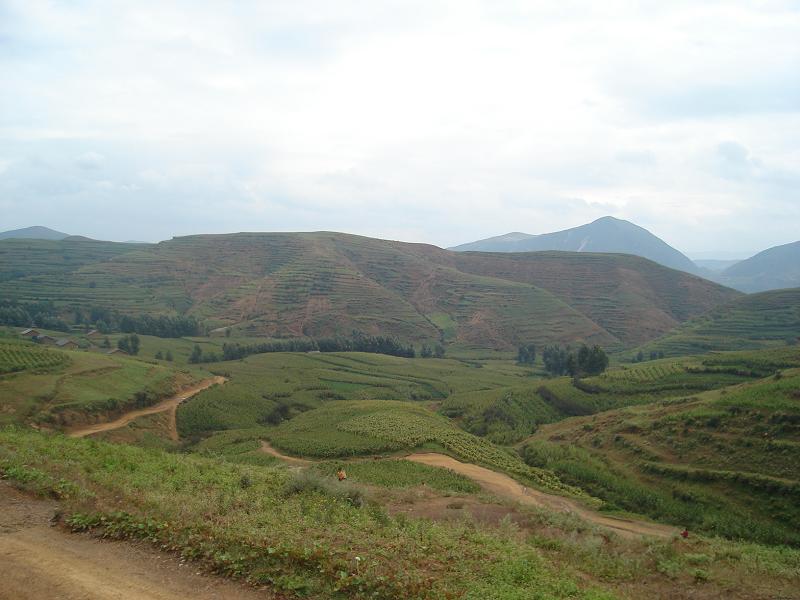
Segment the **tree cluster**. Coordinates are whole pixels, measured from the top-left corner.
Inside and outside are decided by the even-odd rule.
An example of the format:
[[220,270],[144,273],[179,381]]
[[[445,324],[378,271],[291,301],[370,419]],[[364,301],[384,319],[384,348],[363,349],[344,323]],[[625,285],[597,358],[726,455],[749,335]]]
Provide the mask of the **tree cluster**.
[[61,319],[52,301],[45,301],[24,303],[13,300],[0,300],[0,325],[23,327],[40,327],[46,329],[66,332],[70,330],[69,324]]
[[117,343],[117,347],[122,350],[131,355],[137,355],[139,351],[140,347],[140,340],[138,335],[134,334],[125,336],[119,339]]
[[583,345],[575,352],[568,347],[564,348],[559,345],[545,347],[542,353],[543,361],[546,371],[552,375],[563,375],[568,374],[574,377],[582,377],[600,374],[605,371],[609,363],[608,357],[604,350],[596,345],[591,347]]
[[[644,362],[646,359],[644,352],[640,350],[631,360],[631,362],[636,363]],[[649,354],[649,360],[654,360],[664,358],[664,351],[651,351]]]
[[[412,345],[404,345],[395,338],[384,336],[368,336],[363,334],[355,333],[353,338],[338,337],[334,338],[279,340],[256,344],[223,343],[222,360],[237,360],[253,354],[280,352],[363,352],[413,358],[417,355]],[[201,350],[198,362],[213,362]],[[444,347],[437,347],[437,357],[444,354]]]
[[124,332],[168,338],[175,338],[202,334],[202,329],[199,321],[194,316],[168,316],[164,315],[154,316],[145,314],[141,315],[124,315],[108,309],[99,307],[91,307],[88,317],[76,310],[76,323],[84,322],[88,325],[93,324],[101,333]]

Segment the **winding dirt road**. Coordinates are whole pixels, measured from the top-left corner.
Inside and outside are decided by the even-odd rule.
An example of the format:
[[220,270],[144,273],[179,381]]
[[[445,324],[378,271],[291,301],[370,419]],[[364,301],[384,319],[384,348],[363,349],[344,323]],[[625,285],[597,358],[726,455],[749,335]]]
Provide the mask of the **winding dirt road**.
[[198,573],[196,565],[185,563],[175,556],[156,552],[145,545],[127,542],[100,541],[87,535],[70,534],[48,524],[58,505],[54,502],[30,498],[0,480],[0,594],[0,600],[186,600],[265,600],[277,597],[266,589],[256,590],[235,582]]
[[678,533],[676,529],[668,526],[641,521],[607,516],[581,506],[577,501],[564,497],[545,493],[538,490],[526,487],[508,476],[473,464],[459,461],[449,456],[437,453],[417,453],[404,457],[408,460],[432,466],[447,468],[472,479],[487,491],[501,497],[511,498],[521,503],[549,509],[558,512],[574,514],[589,522],[612,529],[624,537],[634,537],[645,535],[666,538],[670,538]]
[[204,390],[214,385],[226,383],[226,377],[216,376],[201,381],[158,403],[149,407],[128,412],[113,421],[94,424],[73,429],[67,432],[70,437],[84,437],[106,431],[114,430],[123,427],[139,417],[170,411],[169,428],[170,438],[174,441],[178,441],[178,435],[176,423],[176,415],[177,407],[184,401]]
[[[474,464],[462,462],[441,453],[416,453],[402,457],[408,460],[432,466],[446,468],[468,477],[477,483],[485,490],[499,497],[511,499],[521,503],[548,509],[557,512],[573,514],[591,523],[611,529],[627,539],[642,536],[651,536],[663,538],[671,538],[679,532],[673,527],[647,522],[604,515],[584,507],[578,502],[572,499],[542,492],[525,486],[508,476]],[[284,455],[262,440],[262,451],[295,466],[309,466],[313,461]]]

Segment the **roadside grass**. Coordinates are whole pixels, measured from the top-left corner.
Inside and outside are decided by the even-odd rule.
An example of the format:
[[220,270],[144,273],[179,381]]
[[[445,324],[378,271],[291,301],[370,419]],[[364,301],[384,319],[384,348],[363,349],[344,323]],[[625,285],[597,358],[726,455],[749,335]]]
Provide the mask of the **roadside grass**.
[[75,530],[94,530],[107,537],[145,540],[201,563],[215,572],[275,587],[291,597],[330,598],[524,598],[612,599],[615,595],[579,581],[571,570],[556,567],[518,535],[510,537],[469,524],[441,524],[423,520],[390,517],[377,506],[362,508],[317,484],[293,486],[287,469],[237,465],[197,456],[180,455],[128,446],[6,429],[0,432],[0,469],[4,476],[39,492],[60,496],[65,510],[65,522]]
[[443,492],[454,493],[478,493],[481,488],[470,479],[451,470],[400,459],[382,459],[378,460],[350,461],[343,463],[332,461],[321,462],[314,465],[313,469],[322,474],[333,475],[341,464],[345,467],[348,479],[360,483],[379,486],[394,489],[400,489],[423,486]]

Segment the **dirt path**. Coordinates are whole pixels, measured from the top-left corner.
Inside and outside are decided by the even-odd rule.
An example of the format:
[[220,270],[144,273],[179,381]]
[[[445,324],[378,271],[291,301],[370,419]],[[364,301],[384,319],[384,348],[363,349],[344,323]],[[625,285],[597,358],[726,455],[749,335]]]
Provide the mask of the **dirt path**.
[[261,441],[261,450],[265,453],[276,457],[290,464],[298,466],[307,466],[314,463],[313,461],[289,456],[281,453],[270,445],[267,441]]
[[436,453],[419,453],[404,457],[408,460],[434,466],[447,468],[471,478],[489,492],[501,497],[511,498],[521,503],[546,508],[557,512],[572,513],[589,522],[612,529],[624,537],[634,537],[645,535],[668,538],[678,533],[675,528],[663,525],[641,521],[606,516],[585,508],[572,499],[545,493],[535,489],[527,488],[508,476],[473,464],[461,462],[449,456]]
[[84,437],[102,432],[121,428],[137,418],[147,415],[170,411],[169,420],[169,432],[171,440],[178,441],[178,435],[176,423],[176,412],[179,404],[200,392],[214,385],[221,384],[228,380],[220,376],[216,376],[204,380],[152,406],[129,412],[110,422],[93,424],[68,431],[68,435],[72,437]]
[[199,574],[195,565],[183,563],[175,556],[156,552],[144,544],[122,542],[100,541],[87,535],[70,534],[48,524],[57,507],[56,502],[31,499],[0,480],[0,600],[40,600],[45,598],[64,600],[200,600],[251,600],[276,598],[266,590],[256,590],[228,580]]
[[[672,527],[643,521],[607,516],[586,508],[576,501],[569,498],[546,493],[525,486],[508,476],[474,464],[461,462],[449,456],[437,453],[416,453],[403,457],[408,460],[432,466],[447,468],[472,479],[487,491],[499,497],[508,498],[526,504],[544,508],[557,512],[574,514],[589,522],[612,529],[623,537],[634,538],[642,535],[669,538],[677,534],[678,530]],[[262,441],[262,451],[296,466],[309,466],[313,461],[284,455],[274,448],[266,441]]]

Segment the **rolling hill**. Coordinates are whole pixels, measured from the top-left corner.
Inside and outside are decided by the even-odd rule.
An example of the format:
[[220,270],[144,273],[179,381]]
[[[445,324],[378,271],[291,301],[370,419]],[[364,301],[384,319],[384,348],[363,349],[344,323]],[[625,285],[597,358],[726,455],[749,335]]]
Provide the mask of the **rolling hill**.
[[450,249],[455,251],[512,252],[543,251],[554,250],[578,252],[622,253],[644,257],[665,266],[691,273],[698,273],[696,265],[687,257],[645,229],[627,221],[608,216],[585,225],[557,232],[538,235],[532,235],[517,232],[461,245]]
[[800,287],[800,241],[765,250],[748,259],[739,262],[725,269],[717,278],[721,283],[748,293],[777,289]]
[[727,304],[716,307],[706,314],[687,321],[673,331],[644,345],[641,350],[646,356],[651,352],[662,352],[668,356],[676,356],[713,351],[753,349],[797,343],[800,333],[800,288],[768,291],[741,297]]
[[71,235],[42,226],[33,226],[25,228],[0,232],[0,239],[11,239],[15,238],[30,239],[61,240]]
[[577,253],[467,254],[450,252],[430,245],[395,242],[337,233],[251,233],[187,236],[147,246],[106,242],[7,240],[0,242],[0,296],[21,302],[50,299],[63,308],[99,306],[131,313],[192,314],[210,327],[232,327],[240,335],[268,335],[282,337],[348,335],[355,329],[370,334],[389,334],[408,341],[440,341],[470,347],[508,349],[523,341],[541,344],[587,342],[611,347],[636,345],[662,334],[683,321],[738,296],[734,291],[634,256]]

